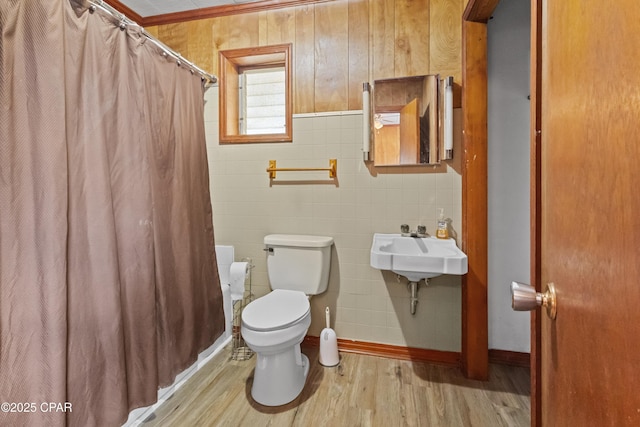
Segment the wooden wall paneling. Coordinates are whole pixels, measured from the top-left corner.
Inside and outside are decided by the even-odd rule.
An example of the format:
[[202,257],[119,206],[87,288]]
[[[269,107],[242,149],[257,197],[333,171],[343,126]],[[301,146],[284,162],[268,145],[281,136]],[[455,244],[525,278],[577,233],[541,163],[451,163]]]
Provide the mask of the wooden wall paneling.
[[175,51],[188,58],[188,38],[187,27],[182,24],[171,24],[158,27],[158,37],[162,42]]
[[348,67],[349,78],[348,79],[348,110],[358,110],[362,108],[362,84],[369,81],[369,5],[368,0],[349,0],[348,11],[349,22],[348,27],[349,36],[348,51],[349,62]]
[[271,10],[266,12],[267,20],[267,45],[290,43],[295,41],[296,24],[295,19],[295,8],[289,8],[287,9],[283,9]]
[[153,26],[149,27],[146,27],[144,28],[148,33],[154,37],[159,39],[158,32],[158,26]]
[[371,47],[370,54],[372,54],[370,76],[372,80],[396,77],[394,63],[395,37],[395,21],[394,0],[372,0],[370,3],[370,35]]
[[462,296],[462,355],[463,371],[468,378],[483,380],[488,379],[488,356],[487,263],[488,238],[487,229],[487,32],[485,23],[467,21],[463,22],[463,94],[462,98],[463,120],[463,139],[462,208],[462,250],[468,255],[468,273],[463,277]]
[[[219,59],[219,51],[223,50],[241,48],[259,45],[259,15],[257,12],[240,15],[225,16],[212,19],[212,50],[216,63]],[[223,79],[224,74],[220,68],[220,64],[214,63],[213,65],[218,71],[218,78]]]
[[430,74],[439,74],[442,76],[454,75],[454,82],[458,83],[454,98],[458,107],[461,101],[461,95],[460,91],[462,74],[461,66],[462,44],[462,22],[461,18],[464,0],[430,0],[430,17],[429,36],[430,48],[429,52],[430,58]]
[[262,11],[258,13],[258,46],[264,46],[268,45],[268,21],[267,23],[268,18],[267,11]]
[[[294,113],[336,110],[356,110],[361,108],[362,82],[377,79],[432,73],[453,74],[457,82],[461,81],[461,56],[451,53],[460,47],[459,11],[462,0],[421,0],[417,2],[406,0],[336,0],[326,3],[320,3],[219,17],[179,24],[169,24],[150,28],[152,33],[204,69],[218,74],[218,50],[273,44],[281,42],[294,42]],[[439,36],[440,42],[431,42],[434,34],[441,31],[457,33],[453,35]],[[460,85],[455,86],[456,107],[460,104]],[[458,20],[447,18],[456,14],[458,8]],[[202,36],[209,32],[211,39]]]
[[213,59],[214,53],[212,45],[213,41],[212,34],[212,19],[206,19],[204,20],[191,21],[186,23],[188,40],[187,41],[187,56],[183,54],[187,59],[206,71],[213,74],[217,74],[217,68],[214,68],[214,61]]
[[348,106],[348,2],[343,2],[316,3],[314,21],[315,25],[315,111],[319,112],[347,110]]
[[214,69],[220,78],[221,72],[218,62],[218,55],[219,51],[228,48],[227,43],[227,32],[228,20],[224,17],[217,18],[213,18],[212,21],[211,33],[213,54],[213,64]]
[[259,13],[248,13],[250,14],[235,15],[222,18],[228,21],[227,32],[228,30],[228,45],[224,48],[227,49],[242,48],[254,46],[259,46]]
[[296,7],[295,13],[296,27],[293,57],[294,70],[293,77],[293,113],[310,113],[315,111],[315,43],[314,5]]
[[406,76],[425,75],[429,73],[429,47],[430,43],[429,38],[429,8],[430,0],[425,0],[421,2],[412,0],[395,0],[395,24],[394,69],[395,76]]

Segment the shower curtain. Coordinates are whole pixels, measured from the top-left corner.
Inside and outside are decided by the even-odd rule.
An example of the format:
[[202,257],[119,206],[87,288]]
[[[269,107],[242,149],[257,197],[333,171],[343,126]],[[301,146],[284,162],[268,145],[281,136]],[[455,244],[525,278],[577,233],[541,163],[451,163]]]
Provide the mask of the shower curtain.
[[131,26],[122,31],[114,19],[98,11],[91,14],[81,0],[4,0],[0,2],[0,405],[0,426],[116,426],[125,422],[130,409],[154,403],[158,388],[172,383],[175,375],[195,361],[198,353],[214,342],[224,330],[222,299],[216,265],[203,120],[203,81],[169,58]]

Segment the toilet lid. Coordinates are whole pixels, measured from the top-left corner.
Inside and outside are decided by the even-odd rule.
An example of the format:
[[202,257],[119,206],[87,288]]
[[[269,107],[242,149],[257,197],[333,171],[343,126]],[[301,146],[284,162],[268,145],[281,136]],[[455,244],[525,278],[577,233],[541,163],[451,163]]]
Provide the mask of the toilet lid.
[[247,305],[242,312],[242,320],[245,326],[253,330],[261,331],[265,331],[284,328],[297,322],[309,313],[310,305],[307,297],[303,292],[287,290],[277,289],[266,295],[255,300]]

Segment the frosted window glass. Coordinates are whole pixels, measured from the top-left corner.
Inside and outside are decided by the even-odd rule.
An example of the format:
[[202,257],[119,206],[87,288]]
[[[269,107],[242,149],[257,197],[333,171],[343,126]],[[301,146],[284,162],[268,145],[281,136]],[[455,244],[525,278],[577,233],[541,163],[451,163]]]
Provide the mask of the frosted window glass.
[[285,70],[283,66],[275,69],[262,69],[248,70],[243,73],[244,85],[244,98],[241,107],[241,122],[243,133],[248,135],[259,134],[277,134],[286,133],[285,106]]

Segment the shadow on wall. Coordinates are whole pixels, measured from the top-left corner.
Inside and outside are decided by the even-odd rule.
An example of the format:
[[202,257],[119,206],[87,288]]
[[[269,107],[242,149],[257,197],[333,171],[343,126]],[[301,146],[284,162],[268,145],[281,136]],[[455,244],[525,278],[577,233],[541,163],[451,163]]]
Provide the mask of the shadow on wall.
[[329,282],[327,289],[323,294],[317,295],[310,299],[312,320],[308,335],[313,336],[320,336],[320,333],[326,325],[325,318],[325,308],[329,307],[331,314],[331,327],[335,329],[335,321],[337,310],[337,300],[340,293],[340,266],[338,254],[335,243],[331,246],[331,258]]
[[396,344],[413,348],[449,352],[461,352],[461,276],[449,275],[443,275],[430,279],[427,286],[424,281],[419,281],[418,296],[418,302],[415,314],[411,314],[411,295],[407,278],[399,277],[391,271],[381,271],[395,314],[395,319],[388,319],[387,323],[400,329],[405,342]]

